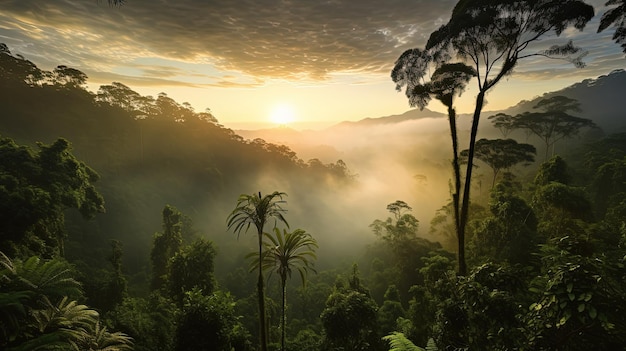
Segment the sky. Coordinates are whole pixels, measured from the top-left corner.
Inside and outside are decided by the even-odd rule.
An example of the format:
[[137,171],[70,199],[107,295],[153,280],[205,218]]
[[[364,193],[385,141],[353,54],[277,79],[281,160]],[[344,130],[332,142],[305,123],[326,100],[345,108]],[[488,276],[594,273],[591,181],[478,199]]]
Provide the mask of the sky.
[[[109,7],[106,0],[0,0],[0,42],[5,43],[14,54],[21,54],[42,69],[51,70],[60,64],[75,68],[87,74],[89,89],[95,92],[100,85],[121,82],[143,95],[155,96],[163,92],[180,103],[188,102],[199,112],[209,109],[222,125],[233,128],[259,128],[269,123],[315,128],[343,121],[400,114],[410,109],[405,94],[396,91],[390,76],[395,60],[407,49],[424,46],[431,32],[447,22],[456,1],[446,0],[183,0],[127,0],[122,7]],[[588,78],[593,78],[626,66],[626,60],[618,45],[611,40],[612,28],[600,34],[596,33],[605,0],[586,1],[595,7],[596,15],[583,32],[568,29],[558,40],[572,40],[589,52],[585,59],[587,66],[581,70],[561,61],[532,59],[520,63],[513,74],[497,86],[488,96],[486,110],[498,110]],[[473,110],[475,87],[471,86],[457,102],[457,111],[464,114]],[[443,107],[434,101],[428,108],[443,112]],[[543,45],[554,42],[548,38]]]

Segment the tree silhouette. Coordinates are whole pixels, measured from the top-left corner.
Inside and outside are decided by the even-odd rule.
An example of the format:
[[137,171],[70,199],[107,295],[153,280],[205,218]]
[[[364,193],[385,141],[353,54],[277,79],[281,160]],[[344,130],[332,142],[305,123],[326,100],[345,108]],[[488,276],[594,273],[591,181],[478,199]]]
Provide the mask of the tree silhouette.
[[[299,273],[303,286],[305,284],[308,271],[315,271],[311,260],[316,258],[315,250],[318,246],[316,240],[308,233],[301,229],[296,229],[292,232],[288,232],[284,228],[282,234],[279,228],[274,228],[274,236],[268,233],[264,233],[266,250],[263,255],[262,262],[262,269],[277,273],[280,278],[282,299],[281,338],[281,350],[285,351],[286,313],[286,280],[291,277],[292,271],[295,270]],[[255,269],[259,264],[258,256],[254,263]],[[256,255],[256,253],[251,253],[246,257],[251,257]]]
[[585,53],[570,42],[544,50],[527,53],[531,44],[553,32],[558,36],[570,25],[581,31],[594,14],[593,7],[578,0],[555,1],[547,0],[508,1],[504,0],[462,0],[457,3],[448,22],[430,35],[424,50],[420,50],[410,67],[410,74],[405,75],[405,83],[419,85],[419,81],[425,76],[431,62],[440,67],[456,58],[472,67],[478,84],[478,89],[472,121],[464,186],[461,202],[460,211],[456,211],[457,220],[458,259],[458,273],[465,276],[467,269],[465,259],[465,234],[470,198],[470,192],[477,132],[486,93],[504,77],[511,74],[520,59],[539,56],[564,59],[579,67],[585,66],[581,60]]
[[[534,162],[534,155],[537,153],[535,147],[529,144],[520,144],[516,141],[512,139],[494,139],[492,140],[483,138],[477,141],[475,146],[476,158],[486,163],[493,170],[492,187],[494,187],[497,177],[502,170],[507,170],[516,165],[523,162]],[[463,150],[460,155],[466,157],[468,150]]]
[[588,119],[581,118],[570,115],[567,111],[580,111],[579,103],[574,99],[568,98],[564,96],[554,96],[540,101],[532,108],[543,110],[540,112],[527,112],[516,116],[513,124],[515,128],[527,130],[528,132],[537,136],[544,142],[546,148],[545,153],[545,161],[548,161],[549,151],[550,147],[554,147],[555,143],[559,140],[577,135],[582,128],[592,128],[596,126],[594,122]]
[[603,31],[612,25],[616,28],[612,38],[616,43],[621,45],[624,53],[626,53],[626,0],[609,0],[604,4],[607,6],[617,5],[618,6],[610,9],[603,14],[598,29],[598,33]]
[[[252,224],[257,229],[258,245],[258,253],[259,261],[262,261],[263,253],[263,234],[265,225],[269,219],[274,218],[274,228],[278,221],[283,222],[288,228],[288,224],[283,214],[286,210],[280,206],[286,202],[282,199],[287,195],[285,193],[276,191],[263,197],[261,193],[249,195],[245,194],[240,195],[234,210],[229,215],[227,219],[227,225],[229,229],[233,229],[239,237],[242,231],[247,232]],[[267,351],[267,341],[265,313],[265,304],[264,283],[262,265],[259,265],[258,273],[257,288],[259,311],[260,333],[261,351]]]
[[511,115],[503,113],[498,113],[487,118],[492,121],[492,124],[498,129],[499,129],[502,134],[504,138],[508,138],[508,135],[515,129],[513,124],[515,119],[515,117]]
[[463,93],[468,82],[476,73],[473,68],[462,63],[444,64],[436,68],[428,83],[424,81],[424,76],[433,59],[427,52],[419,49],[412,49],[404,52],[397,61],[391,75],[397,90],[401,90],[402,86],[406,85],[405,93],[411,106],[416,106],[423,110],[433,96],[447,107],[450,133],[452,145],[453,157],[452,163],[454,175],[454,190],[452,194],[452,201],[454,209],[454,223],[456,232],[459,233],[459,197],[461,186],[461,180],[458,144],[458,136],[456,124],[456,111],[453,104],[454,95]]

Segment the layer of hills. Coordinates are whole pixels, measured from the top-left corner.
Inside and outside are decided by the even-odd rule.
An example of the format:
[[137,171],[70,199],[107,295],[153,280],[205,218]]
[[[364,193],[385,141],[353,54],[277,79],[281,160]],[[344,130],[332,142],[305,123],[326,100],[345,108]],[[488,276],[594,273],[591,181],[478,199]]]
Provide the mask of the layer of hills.
[[[348,249],[362,247],[355,242],[374,239],[369,225],[373,220],[387,217],[386,205],[399,199],[411,204],[426,233],[431,216],[447,201],[450,151],[447,120],[443,114],[427,111],[411,110],[404,114],[342,123],[320,131],[299,132],[285,128],[255,131],[234,131],[223,127],[210,114],[198,113],[162,94],[157,97],[141,96],[119,82],[104,86],[94,95],[83,88],[87,77],[81,72],[61,65],[52,72],[41,71],[34,63],[13,54],[4,45],[0,50],[0,101],[3,111],[0,115],[0,136],[36,148],[36,143],[50,144],[60,137],[70,140],[75,155],[98,172],[101,177],[96,186],[103,195],[107,212],[90,222],[81,221],[75,213],[67,214],[69,238],[67,249],[68,255],[81,255],[101,264],[108,253],[110,239],[120,239],[131,254],[124,259],[131,272],[137,275],[146,274],[149,251],[153,234],[161,229],[161,211],[166,204],[173,205],[192,218],[199,233],[217,242],[221,252],[219,268],[226,270],[237,264],[247,252],[240,253],[241,245],[254,245],[249,239],[241,243],[226,228],[225,220],[240,193],[283,191],[289,194],[289,222],[295,228],[303,228],[316,235],[321,247],[320,255],[345,255]],[[584,81],[552,94],[565,95],[579,99],[583,109],[581,116],[592,119],[606,131],[624,130],[624,113],[619,102],[626,83],[626,72],[619,70],[604,76]],[[504,111],[513,115],[533,107],[536,101],[526,101]],[[481,132],[496,134],[496,130],[483,123]],[[467,116],[460,116],[459,129],[466,129]],[[485,116],[500,111],[484,112]]]
[[[574,99],[580,103],[581,111],[577,116],[593,120],[605,133],[614,133],[626,130],[626,112],[621,102],[626,91],[626,70],[619,69],[593,79],[587,79],[557,91],[547,92],[530,100],[524,100],[513,106],[502,110],[483,111],[482,116],[490,116],[499,113],[505,113],[511,115],[532,111],[534,107],[540,100],[559,95]],[[344,121],[325,129],[317,131],[308,130],[300,131],[284,127],[254,130],[235,130],[238,134],[248,138],[263,138],[267,140],[279,142],[281,138],[285,141],[292,138],[305,136],[309,134],[318,136],[327,133],[353,127],[376,127],[414,121],[423,119],[446,118],[446,114],[430,110],[426,108],[422,110],[412,109],[402,114],[377,117],[370,117],[355,121]],[[467,114],[459,114],[460,124],[472,117]],[[488,123],[483,123],[482,128],[489,128]]]

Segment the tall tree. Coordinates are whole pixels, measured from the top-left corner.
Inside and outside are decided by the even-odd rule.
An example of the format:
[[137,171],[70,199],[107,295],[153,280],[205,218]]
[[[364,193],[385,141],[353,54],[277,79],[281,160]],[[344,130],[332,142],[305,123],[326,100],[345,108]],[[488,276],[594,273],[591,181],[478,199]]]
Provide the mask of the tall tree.
[[[296,271],[299,273],[303,286],[306,282],[306,274],[310,271],[314,271],[312,259],[316,259],[315,249],[318,248],[317,241],[308,233],[301,229],[295,229],[292,233],[283,228],[282,234],[279,228],[274,228],[274,236],[268,233],[264,233],[266,250],[263,256],[262,269],[277,273],[280,278],[282,299],[281,306],[282,311],[281,324],[281,350],[285,351],[286,315],[286,285],[287,279],[291,277],[292,271]],[[255,256],[257,253],[251,253],[248,257]],[[254,265],[259,265],[258,257]]]
[[[477,140],[475,148],[476,158],[487,164],[493,170],[492,187],[494,187],[497,177],[502,170],[507,170],[516,165],[523,162],[534,162],[534,156],[536,152],[535,147],[529,144],[521,144],[513,139],[483,139]],[[464,150],[460,153],[463,157],[467,156],[468,150]]]
[[182,233],[182,229],[183,225],[182,220],[183,216],[181,212],[167,204],[162,211],[163,232],[155,234],[153,240],[153,247],[150,256],[152,264],[152,279],[151,286],[154,291],[165,287],[171,259],[180,251],[183,242]]
[[[245,194],[240,195],[234,210],[229,215],[227,219],[227,225],[229,229],[233,229],[239,237],[242,231],[247,232],[252,225],[257,229],[258,245],[258,253],[259,261],[262,261],[263,255],[263,238],[264,228],[270,219],[274,218],[274,228],[279,221],[283,223],[288,227],[288,223],[282,214],[286,211],[282,206],[285,202],[283,199],[287,194],[276,191],[263,197],[261,193],[249,195]],[[267,333],[265,313],[265,303],[264,282],[262,265],[259,265],[258,270],[257,290],[259,310],[260,336],[261,351],[267,351]]]
[[[428,83],[424,78],[427,70],[434,59],[426,50],[412,49],[404,52],[396,62],[391,75],[392,79],[396,84],[396,88],[399,92],[406,84],[405,94],[409,100],[410,106],[416,106],[422,109],[427,105],[433,96],[447,107],[449,125],[453,155],[452,164],[454,176],[454,189],[452,195],[453,215],[455,230],[459,234],[459,214],[461,181],[457,126],[456,125],[456,110],[454,106],[454,96],[463,92],[468,82],[476,73],[473,68],[462,63],[449,63],[443,64],[436,68]],[[463,250],[458,249],[459,254],[463,254]]]
[[418,80],[424,77],[431,62],[439,66],[450,63],[455,57],[473,67],[478,87],[470,135],[468,158],[460,209],[455,215],[459,218],[457,228],[457,237],[459,249],[458,274],[465,275],[467,271],[465,259],[465,233],[468,216],[471,183],[477,133],[486,93],[504,77],[511,74],[520,59],[539,56],[565,59],[580,67],[584,65],[581,60],[584,53],[570,41],[562,45],[556,45],[548,49],[534,52],[528,52],[532,44],[553,32],[558,36],[571,25],[582,31],[586,24],[594,15],[593,7],[579,0],[566,0],[562,1],[544,0],[511,1],[505,0],[460,0],[454,8],[450,19],[447,23],[431,34],[425,48],[426,54],[420,55],[412,66],[410,79]]
[[568,112],[573,111],[580,112],[580,107],[578,101],[564,96],[554,96],[539,101],[533,108],[539,110],[538,112],[527,112],[516,116],[513,124],[514,128],[523,129],[539,137],[544,143],[546,148],[545,153],[545,161],[548,161],[549,152],[550,148],[554,146],[557,141],[577,135],[582,128],[592,128],[596,126],[594,122],[588,119],[572,116]]
[[626,53],[626,0],[608,0],[604,5],[607,6],[618,5],[608,10],[603,14],[598,28],[598,32],[602,32],[610,26],[614,25],[616,29],[613,35],[613,40],[622,47],[624,53]]

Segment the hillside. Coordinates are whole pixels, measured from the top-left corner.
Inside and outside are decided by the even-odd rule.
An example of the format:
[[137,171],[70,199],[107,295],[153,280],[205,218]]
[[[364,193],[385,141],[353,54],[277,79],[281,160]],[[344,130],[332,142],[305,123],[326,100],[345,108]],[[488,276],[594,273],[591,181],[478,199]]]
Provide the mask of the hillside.
[[[287,147],[268,143],[262,140],[248,141],[218,123],[217,119],[208,113],[197,113],[191,108],[178,103],[162,92],[157,98],[142,96],[120,83],[102,86],[96,95],[83,88],[86,77],[78,70],[58,69],[52,72],[42,71],[33,63],[6,50],[0,53],[0,103],[4,110],[0,117],[0,137],[14,139],[17,143],[36,147],[36,143],[50,144],[59,138],[66,138],[72,145],[72,152],[101,175],[96,187],[104,196],[106,212],[91,221],[83,221],[76,213],[67,212],[68,240],[67,255],[87,260],[93,266],[105,265],[111,239],[119,239],[130,254],[125,263],[131,274],[145,275],[153,234],[161,229],[161,212],[165,205],[170,204],[192,218],[199,233],[214,241],[225,250],[240,250],[247,245],[247,237],[239,244],[235,236],[227,231],[225,219],[241,193],[284,191],[297,206],[290,216],[294,224],[316,232],[328,232],[317,215],[326,215],[326,210],[319,207],[320,197],[336,192],[335,186],[349,184],[351,180],[347,166],[341,163],[306,163]],[[240,254],[221,255],[220,259],[234,262]],[[305,190],[317,188],[316,196],[310,196]],[[219,266],[227,271],[230,267],[226,263]]]

